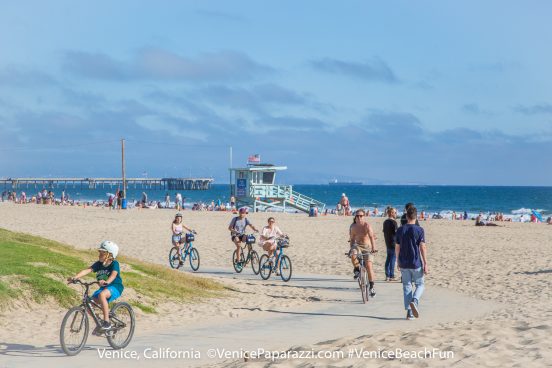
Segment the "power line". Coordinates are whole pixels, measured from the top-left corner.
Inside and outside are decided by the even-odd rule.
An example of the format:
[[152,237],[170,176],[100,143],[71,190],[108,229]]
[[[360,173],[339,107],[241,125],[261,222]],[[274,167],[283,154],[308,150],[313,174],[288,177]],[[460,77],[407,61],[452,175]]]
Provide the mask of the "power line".
[[126,142],[139,143],[150,144],[154,144],[166,146],[178,146],[182,148],[187,147],[195,147],[216,148],[229,148],[230,146],[231,145],[218,144],[220,145],[202,144],[185,144],[181,143],[159,142],[149,141],[143,140],[129,139],[125,139]]
[[15,147],[17,148],[1,148],[0,151],[21,152],[41,152],[51,150],[57,150],[61,148],[69,148],[86,146],[103,144],[110,143],[119,142],[119,140],[104,140],[100,141],[88,142],[90,141],[63,145],[57,145],[57,144],[53,147],[31,148]]

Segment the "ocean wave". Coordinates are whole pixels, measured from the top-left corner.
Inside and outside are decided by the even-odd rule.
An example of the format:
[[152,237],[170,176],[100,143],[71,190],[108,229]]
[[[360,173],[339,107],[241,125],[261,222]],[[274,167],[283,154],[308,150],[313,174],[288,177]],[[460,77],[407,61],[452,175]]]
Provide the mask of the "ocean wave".
[[[534,209],[521,208],[520,209],[514,210],[511,211],[512,214],[517,215],[531,215],[533,210]],[[535,211],[542,214],[545,210],[541,209],[536,209]]]

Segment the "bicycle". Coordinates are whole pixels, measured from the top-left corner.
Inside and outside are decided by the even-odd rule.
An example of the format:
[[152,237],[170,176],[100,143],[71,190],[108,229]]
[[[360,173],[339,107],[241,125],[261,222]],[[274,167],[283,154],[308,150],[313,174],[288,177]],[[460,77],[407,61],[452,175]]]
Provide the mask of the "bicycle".
[[[285,283],[290,280],[292,273],[292,264],[290,258],[286,255],[284,255],[284,248],[289,247],[289,237],[287,236],[276,238],[277,242],[277,246],[275,252],[270,257],[266,254],[262,254],[260,261],[260,275],[263,280],[267,280],[273,272],[279,271],[280,276]],[[277,252],[278,256],[274,256]]]
[[242,271],[249,262],[251,262],[252,269],[255,275],[259,274],[259,257],[257,252],[252,249],[252,245],[256,242],[256,237],[252,234],[248,234],[250,235],[246,235],[246,240],[245,245],[247,248],[247,255],[245,258],[243,250],[245,248],[240,246],[240,252],[238,255],[238,249],[234,250],[232,257],[233,267],[237,273],[241,273]]
[[189,257],[190,268],[194,271],[198,271],[200,264],[200,258],[198,250],[193,246],[193,242],[195,239],[195,235],[197,235],[197,232],[193,231],[194,232],[185,234],[184,246],[180,247],[173,246],[169,253],[169,263],[172,269],[178,269],[185,262],[187,257]]
[[[362,296],[363,303],[367,303],[369,300],[369,296],[370,294],[369,289],[368,272],[366,268],[366,264],[364,259],[364,255],[366,253],[357,248],[357,253],[356,257],[359,262],[360,274],[357,279]],[[350,251],[344,254],[350,258],[351,256]]]
[[111,308],[109,315],[112,327],[107,330],[101,330],[101,319],[95,311],[96,308],[101,310],[101,306],[92,299],[89,295],[89,287],[100,282],[85,283],[80,280],[72,280],[72,283],[79,284],[84,287],[83,297],[81,305],[73,307],[68,311],[63,319],[60,330],[60,341],[62,349],[67,355],[72,356],[77,355],[84,347],[88,337],[89,329],[89,324],[88,313],[96,323],[96,327],[92,333],[97,336],[105,336],[110,346],[114,349],[121,349],[126,347],[130,342],[133,336],[135,328],[135,315],[133,309],[128,303],[124,302],[115,303]]

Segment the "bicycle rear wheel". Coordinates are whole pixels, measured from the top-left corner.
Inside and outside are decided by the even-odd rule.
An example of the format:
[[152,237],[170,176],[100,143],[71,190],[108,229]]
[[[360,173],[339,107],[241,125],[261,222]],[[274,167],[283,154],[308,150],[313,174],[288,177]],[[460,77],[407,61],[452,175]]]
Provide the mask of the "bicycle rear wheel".
[[171,267],[171,268],[175,269],[178,267],[179,263],[178,255],[179,249],[175,247],[172,247],[169,253],[169,263]]
[[110,317],[112,325],[112,330],[106,333],[108,342],[113,349],[121,349],[126,347],[130,342],[133,336],[135,327],[135,317],[134,312],[129,304],[125,302],[121,302],[114,305],[110,312]]
[[189,255],[189,260],[191,268],[193,271],[197,271],[199,269],[200,263],[200,258],[198,250],[196,248],[192,248]]
[[83,348],[87,340],[89,329],[89,322],[87,314],[85,310],[82,306],[77,306],[70,309],[66,314],[62,322],[60,332],[60,342],[62,349],[67,355],[72,356],[77,355]]
[[235,270],[237,273],[241,273],[243,269],[244,261],[244,254],[242,249],[240,248],[239,254],[237,249],[235,250],[234,250],[232,258],[233,266]]
[[267,280],[270,276],[272,272],[272,265],[270,261],[268,256],[265,254],[263,254],[260,259],[259,264],[259,271],[260,275],[263,280]]
[[250,254],[251,259],[251,263],[252,269],[255,275],[259,274],[260,268],[260,262],[258,254],[255,250],[252,250]]
[[290,280],[292,273],[292,264],[290,259],[287,255],[283,255],[280,261],[279,268],[280,271],[280,275],[283,281],[286,282]]

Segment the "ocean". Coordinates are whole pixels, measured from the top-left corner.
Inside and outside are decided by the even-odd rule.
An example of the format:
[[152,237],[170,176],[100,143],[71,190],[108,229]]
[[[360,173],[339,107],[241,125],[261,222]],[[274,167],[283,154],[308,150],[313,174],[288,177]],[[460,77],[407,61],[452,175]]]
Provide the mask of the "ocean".
[[[293,185],[294,190],[325,203],[328,209],[334,209],[343,192],[347,195],[353,208],[366,208],[372,210],[377,207],[381,211],[388,205],[395,207],[401,212],[407,202],[413,202],[419,211],[423,210],[432,214],[438,213],[446,217],[453,211],[462,212],[467,211],[470,217],[481,212],[486,213],[501,212],[515,220],[519,220],[522,215],[527,219],[532,210],[537,210],[546,218],[552,214],[552,187],[517,187],[495,186],[418,186],[366,185]],[[215,184],[210,190],[202,191],[180,191],[186,199],[185,203],[189,206],[193,203],[200,202],[208,203],[220,200],[224,202],[229,202],[229,185]],[[55,196],[59,198],[64,188],[71,199],[82,201],[107,200],[107,193],[115,193],[117,188],[108,187],[91,189],[67,186],[54,188]],[[129,201],[139,200],[143,191],[147,192],[149,200],[156,200],[164,202],[166,191],[129,188],[126,193]],[[42,187],[19,188],[18,195],[21,190],[26,191],[28,198],[37,193]],[[171,201],[177,191],[170,191]],[[0,187],[0,191],[11,188]]]

